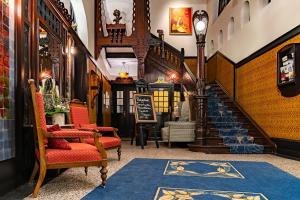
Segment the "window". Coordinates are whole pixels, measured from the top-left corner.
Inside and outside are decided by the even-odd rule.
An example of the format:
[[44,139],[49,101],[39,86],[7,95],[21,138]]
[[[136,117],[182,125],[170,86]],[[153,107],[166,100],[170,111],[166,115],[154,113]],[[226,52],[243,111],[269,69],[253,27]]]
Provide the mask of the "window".
[[241,24],[244,24],[250,22],[250,5],[249,1],[245,1],[243,5],[242,14],[242,19],[243,23]]
[[232,37],[234,33],[235,29],[234,21],[234,17],[231,17],[228,24],[228,39],[229,41]]
[[263,7],[269,4],[270,2],[271,4],[271,0],[261,0],[261,3]]
[[210,50],[212,54],[214,50],[214,40],[211,40],[210,45]]
[[15,157],[15,96],[15,68],[14,35],[15,31],[14,24],[14,9],[15,9],[13,0],[8,0],[4,1],[0,1],[1,10],[0,15],[1,19],[0,24],[1,33],[0,31],[0,46],[1,44],[0,53],[1,60],[0,71],[0,161],[6,160]]
[[228,4],[230,1],[231,0],[219,0],[219,4],[218,15],[222,14],[221,13]]
[[104,94],[103,98],[104,106],[107,110],[108,109],[110,105],[110,96],[108,91],[107,90]]
[[134,107],[134,102],[133,97],[136,92],[137,91],[130,91],[129,94],[130,99],[129,97],[129,103],[130,107],[129,110],[130,108],[129,113],[134,113],[135,112]]
[[169,91],[163,90],[164,89],[160,89],[155,91],[154,92],[154,105],[157,113],[158,112],[169,112]]
[[117,106],[117,113],[123,113],[124,107],[124,92],[122,91],[117,91],[117,104],[116,102]]
[[174,91],[174,112],[176,113],[177,111],[177,114],[179,110],[180,96],[180,91]]
[[219,32],[218,39],[219,47],[220,49],[223,45],[223,30],[220,30]]

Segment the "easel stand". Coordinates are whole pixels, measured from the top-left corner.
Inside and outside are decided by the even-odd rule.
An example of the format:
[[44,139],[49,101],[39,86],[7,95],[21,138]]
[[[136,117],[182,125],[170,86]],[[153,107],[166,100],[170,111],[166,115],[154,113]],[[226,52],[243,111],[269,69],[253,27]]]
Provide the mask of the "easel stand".
[[148,130],[148,132],[152,132],[154,133],[154,137],[157,149],[158,148],[159,148],[158,138],[156,128],[156,123],[148,124],[150,123],[137,123],[135,129],[135,133],[133,137],[131,139],[131,145],[133,145],[133,141],[135,137],[136,141],[137,141],[137,137],[139,137],[139,141],[140,143],[141,149],[144,149],[145,144],[144,141],[144,136],[146,136],[145,131],[146,130]]

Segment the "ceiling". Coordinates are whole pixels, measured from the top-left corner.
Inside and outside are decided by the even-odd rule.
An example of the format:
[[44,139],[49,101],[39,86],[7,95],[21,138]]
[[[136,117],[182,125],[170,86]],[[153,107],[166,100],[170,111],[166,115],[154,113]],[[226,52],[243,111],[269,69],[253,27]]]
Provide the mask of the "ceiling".
[[105,57],[109,65],[107,70],[110,74],[111,78],[114,79],[119,76],[119,73],[124,71],[129,73],[129,74],[133,79],[137,79],[137,70],[138,62],[133,52],[133,49],[131,48],[126,47],[122,48],[118,47],[119,48],[112,47],[110,47],[105,49]]

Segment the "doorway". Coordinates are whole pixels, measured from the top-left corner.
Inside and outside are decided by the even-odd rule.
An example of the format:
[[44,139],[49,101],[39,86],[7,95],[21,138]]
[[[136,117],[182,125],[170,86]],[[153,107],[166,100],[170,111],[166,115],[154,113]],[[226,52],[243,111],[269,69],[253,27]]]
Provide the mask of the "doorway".
[[112,87],[112,98],[113,96],[112,103],[112,126],[119,129],[119,136],[122,138],[127,138],[129,139],[134,132],[135,124],[134,108],[133,97],[136,92],[136,88],[135,88],[134,84],[113,84]]

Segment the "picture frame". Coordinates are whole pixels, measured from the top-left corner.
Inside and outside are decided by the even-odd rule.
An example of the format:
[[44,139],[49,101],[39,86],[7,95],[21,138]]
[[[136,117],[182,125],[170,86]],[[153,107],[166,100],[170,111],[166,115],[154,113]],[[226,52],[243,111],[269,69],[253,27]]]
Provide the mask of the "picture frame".
[[193,28],[192,27],[192,8],[190,7],[180,7],[178,8],[169,8],[169,34],[172,35],[192,35]]

